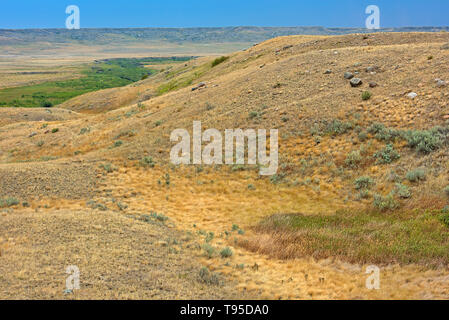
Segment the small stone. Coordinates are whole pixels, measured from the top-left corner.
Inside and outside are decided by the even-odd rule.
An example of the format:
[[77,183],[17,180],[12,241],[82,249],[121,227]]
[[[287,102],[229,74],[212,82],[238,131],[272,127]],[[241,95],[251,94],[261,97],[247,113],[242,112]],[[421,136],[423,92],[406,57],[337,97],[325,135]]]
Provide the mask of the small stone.
[[408,98],[413,100],[414,99],[418,96],[418,94],[414,92],[412,92],[407,95]]
[[206,83],[202,82],[200,83],[196,86],[197,87],[192,88],[192,91],[198,90],[198,89],[206,87]]
[[446,81],[440,80],[442,79],[435,79],[437,87],[439,88],[443,87],[447,85]]
[[352,80],[351,78],[350,85],[353,87],[357,87],[363,84],[363,81],[361,79],[357,78],[353,78]]
[[332,72],[332,71],[328,69],[328,70],[325,71],[324,74],[331,74]]
[[344,77],[344,78],[349,80],[353,78],[355,76],[350,72],[345,72]]
[[376,66],[370,66],[366,68],[366,72],[369,73],[376,72],[379,68]]
[[39,133],[35,132],[32,132],[29,136],[29,138],[31,138],[37,135]]
[[369,85],[370,88],[374,88],[378,86],[379,85],[375,82],[370,82]]

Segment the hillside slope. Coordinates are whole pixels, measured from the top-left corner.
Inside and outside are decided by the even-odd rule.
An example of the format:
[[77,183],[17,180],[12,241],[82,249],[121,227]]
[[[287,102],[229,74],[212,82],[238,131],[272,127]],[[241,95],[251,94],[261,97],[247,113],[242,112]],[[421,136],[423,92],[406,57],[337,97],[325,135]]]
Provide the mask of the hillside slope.
[[[339,298],[421,298],[448,298],[449,230],[439,217],[449,200],[448,136],[449,132],[449,54],[447,33],[377,33],[336,36],[294,36],[275,38],[231,55],[220,63],[213,63],[215,57],[205,57],[175,67],[127,87],[92,93],[71,100],[57,107],[76,111],[76,118],[47,119],[41,122],[16,122],[13,110],[1,110],[11,122],[0,127],[0,160],[4,176],[24,161],[60,168],[68,161],[67,169],[76,174],[75,165],[90,165],[89,175],[95,179],[95,192],[73,199],[60,192],[51,197],[44,192],[40,200],[20,193],[8,196],[19,197],[34,209],[53,212],[55,206],[60,210],[97,210],[101,208],[128,216],[138,216],[152,212],[163,213],[179,229],[193,235],[197,252],[193,255],[211,270],[235,281],[239,290],[256,293],[261,297],[290,299]],[[193,121],[201,121],[204,129],[279,129],[280,165],[276,176],[262,178],[252,166],[175,166],[170,163],[170,132],[181,127],[192,132]],[[367,291],[364,285],[366,266],[373,263],[383,266],[383,290]],[[27,179],[27,190],[46,190],[41,185],[52,183],[44,179]],[[352,88],[346,72],[363,81],[360,86]],[[19,205],[13,205],[9,217],[24,209]],[[225,247],[231,248],[233,255],[220,254]],[[60,184],[71,183],[69,175],[60,179]],[[11,190],[10,186],[0,185],[2,190]],[[201,81],[205,85],[193,91]]]

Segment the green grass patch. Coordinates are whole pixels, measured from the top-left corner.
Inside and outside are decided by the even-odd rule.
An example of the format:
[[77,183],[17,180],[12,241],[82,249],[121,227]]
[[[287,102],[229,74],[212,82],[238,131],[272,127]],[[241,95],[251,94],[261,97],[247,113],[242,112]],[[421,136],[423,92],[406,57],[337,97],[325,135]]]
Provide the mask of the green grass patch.
[[111,59],[97,62],[95,64],[84,66],[82,72],[83,78],[60,81],[52,81],[34,85],[0,90],[0,107],[50,107],[57,105],[77,96],[87,93],[104,89],[125,86],[140,80],[145,76],[151,75],[157,73],[157,70],[145,68],[145,65],[152,64],[161,64],[165,62],[180,62],[190,60],[192,57],[171,57],[167,58],[125,58]]
[[[400,263],[404,264],[417,263],[434,267],[442,265],[449,265],[449,237],[448,218],[438,213],[423,212],[411,214],[389,213],[391,214],[354,212],[339,212],[331,216],[306,216],[297,214],[285,215],[275,215],[263,221],[255,229],[260,233],[274,234],[276,245],[266,249],[282,258],[293,258],[303,256],[312,256],[318,259],[323,259],[331,257],[338,257],[354,263],[375,263],[379,264]],[[293,257],[292,251],[282,250],[296,243]]]

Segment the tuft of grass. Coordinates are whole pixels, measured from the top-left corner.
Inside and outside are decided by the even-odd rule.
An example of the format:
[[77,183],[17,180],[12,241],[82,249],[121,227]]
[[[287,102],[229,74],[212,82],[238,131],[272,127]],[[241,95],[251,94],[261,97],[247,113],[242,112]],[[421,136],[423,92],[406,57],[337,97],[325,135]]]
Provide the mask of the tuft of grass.
[[233,251],[228,247],[225,248],[220,251],[220,256],[223,258],[228,258],[232,256],[233,255]]
[[[372,212],[356,212],[342,211],[332,215],[311,215],[307,216],[296,214],[272,216],[264,220],[254,228],[256,235],[252,240],[246,239],[238,244],[248,249],[282,259],[291,259],[311,256],[317,259],[325,259],[331,257],[336,257],[349,262],[363,264],[373,263],[382,265],[398,263],[405,264],[415,263],[437,268],[440,264],[449,265],[449,215],[445,217],[445,224],[441,215],[429,212],[418,212],[413,215],[397,213],[387,214]],[[267,235],[271,236],[271,241],[266,241]],[[262,236],[265,240],[260,242]]]
[[445,226],[449,228],[449,212],[445,212],[447,213],[444,213],[440,216],[440,220]]
[[204,243],[206,244],[203,244],[202,248],[205,252],[205,253],[209,260],[210,259],[214,256],[215,252],[215,248],[209,244],[208,243]]
[[59,132],[59,128],[53,128],[55,129],[51,129],[53,130],[50,132],[55,133]]
[[371,92],[367,91],[364,91],[362,94],[362,100],[366,101],[370,99],[372,96]]

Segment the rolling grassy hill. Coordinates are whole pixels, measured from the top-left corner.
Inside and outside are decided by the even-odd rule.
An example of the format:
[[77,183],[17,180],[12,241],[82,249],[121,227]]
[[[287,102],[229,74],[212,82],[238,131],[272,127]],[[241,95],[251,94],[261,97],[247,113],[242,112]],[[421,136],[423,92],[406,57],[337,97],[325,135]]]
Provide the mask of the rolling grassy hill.
[[[123,242],[122,233],[109,233],[106,226],[124,223],[127,229],[138,228],[137,252],[143,252],[144,232],[153,232],[158,241],[148,241],[148,249],[158,248],[185,261],[187,255],[207,269],[181,268],[183,273],[197,276],[182,278],[205,285],[206,297],[220,290],[220,276],[237,291],[274,299],[432,299],[449,297],[448,251],[449,243],[448,207],[449,203],[449,106],[448,33],[383,33],[328,36],[288,36],[275,38],[220,58],[204,57],[188,61],[126,86],[92,92],[64,102],[55,109],[55,118],[39,121],[40,113],[27,121],[22,109],[0,108],[4,116],[0,131],[0,171],[3,177],[0,191],[6,222],[0,224],[5,268],[23,279],[34,272],[37,265],[18,262],[35,261],[39,252],[15,226],[24,223],[37,231],[45,229],[45,221],[63,231],[44,234],[46,242],[68,241],[70,234],[64,223],[64,212],[72,212],[71,218],[83,225],[87,212],[97,213],[92,231],[121,253],[108,259],[119,265],[128,242]],[[260,176],[256,166],[236,165],[214,165],[178,166],[170,163],[170,136],[174,129],[184,128],[191,133],[193,121],[201,121],[204,129],[215,128],[222,132],[230,128],[279,129],[279,171],[272,177]],[[146,290],[131,278],[117,277],[124,270],[108,268],[105,275],[119,288],[136,287],[135,296],[141,296]],[[370,263],[382,267],[382,290],[367,291],[365,270]],[[78,245],[98,259],[90,262],[89,273],[101,269],[105,262],[91,244],[92,239],[82,236]],[[59,295],[51,281],[56,271],[51,266],[37,279],[49,287],[52,294]],[[132,256],[127,266],[136,273],[143,266],[139,256]],[[65,252],[56,261],[75,259],[77,254]],[[35,211],[48,219],[30,220]],[[28,294],[22,283],[18,288],[19,296]],[[72,181],[78,181],[89,188],[75,188]],[[91,277],[90,281],[103,285],[105,280]],[[38,294],[45,296],[44,286],[36,286]],[[186,232],[181,237],[164,229]],[[12,280],[0,278],[0,288]],[[128,224],[126,219],[137,219],[138,225]],[[16,265],[27,265],[26,271],[17,270]],[[89,297],[97,297],[100,293],[90,290]],[[176,285],[168,282],[169,290],[176,290]],[[118,297],[127,297],[122,289]],[[45,114],[46,110],[32,109]],[[9,297],[4,289],[0,294]]]

